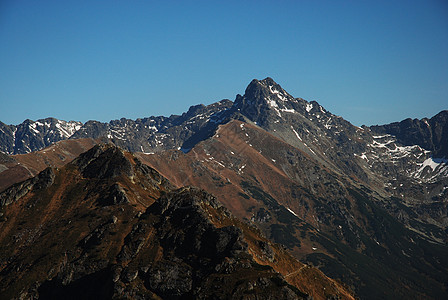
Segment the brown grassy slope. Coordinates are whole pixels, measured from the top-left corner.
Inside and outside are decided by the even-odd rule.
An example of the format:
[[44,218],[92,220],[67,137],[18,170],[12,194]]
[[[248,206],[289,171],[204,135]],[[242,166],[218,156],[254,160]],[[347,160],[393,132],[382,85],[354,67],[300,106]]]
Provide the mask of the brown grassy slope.
[[90,138],[86,138],[84,139],[70,139],[57,142],[44,149],[26,154],[13,155],[12,157],[17,161],[28,168],[32,177],[47,167],[61,167],[70,162],[81,154],[92,148],[98,142]]
[[[141,214],[165,192],[170,190],[169,184],[156,174],[140,167],[132,154],[114,150],[117,155],[131,163],[132,171],[124,170],[122,165],[115,165],[106,159],[93,166],[101,166],[97,171],[84,167],[80,170],[79,164],[69,164],[57,170],[53,184],[49,188],[33,190],[17,201],[2,209],[3,215],[0,224],[0,293],[2,298],[41,296],[59,296],[72,292],[103,296],[113,291],[122,297],[131,298],[140,293],[155,296],[151,290],[151,275],[145,271],[149,267],[164,272],[159,265],[171,264],[170,243],[161,246],[160,226],[155,225],[161,222],[169,222],[170,218],[163,217],[151,211]],[[249,259],[242,256],[232,265],[235,271],[228,275],[218,273],[211,275],[207,281],[211,286],[204,285],[204,289],[211,292],[215,280],[228,280],[229,284],[238,286],[243,282],[256,282],[260,278],[279,278],[275,272],[263,268],[247,269],[247,264],[255,266],[254,262],[272,267],[285,276],[286,280],[303,292],[312,295],[317,299],[323,299],[330,295],[338,295],[344,299],[353,299],[342,287],[318,271],[304,266],[280,248],[261,236],[255,229],[242,223],[230,215],[204,201],[200,205],[204,215],[217,228],[236,226],[240,228],[249,247]],[[116,183],[125,191],[128,203],[105,205],[102,199]],[[118,174],[111,177],[99,175],[104,168],[119,170],[108,174]],[[107,290],[91,290],[93,284]],[[84,278],[92,278],[92,283],[88,283]],[[231,286],[222,286],[223,292]],[[105,289],[114,284],[114,289]],[[71,290],[80,284],[78,290]],[[266,256],[266,249],[271,249]],[[85,160],[91,166],[89,159]]]
[[42,150],[33,152],[26,154],[15,155],[9,156],[10,160],[6,163],[2,163],[6,168],[0,172],[0,191],[2,191],[13,184],[34,176],[43,170],[48,167],[61,167],[70,162],[82,153],[93,147],[98,142],[89,138],[87,139],[64,140],[56,143]]
[[[255,126],[237,121],[233,121],[220,127],[217,133],[209,140],[200,143],[188,153],[184,154],[178,151],[167,151],[160,154],[148,154],[135,153],[141,160],[157,170],[177,186],[192,185],[200,187],[217,196],[219,200],[239,218],[249,220],[254,217],[259,209],[264,208],[272,210],[266,202],[261,201],[257,195],[249,195],[245,183],[250,183],[275,198],[284,209],[289,208],[297,215],[296,221],[311,224],[318,229],[323,226],[316,218],[315,202],[313,194],[321,192],[323,196],[326,188],[325,180],[337,182],[326,170],[321,168],[304,153]],[[300,256],[313,252],[313,242],[303,238],[300,247],[295,247],[294,251]],[[276,223],[275,216],[271,216],[271,223]],[[293,199],[293,192],[299,199]],[[319,168],[316,173],[312,173],[315,168]],[[322,246],[318,251],[325,251]],[[261,154],[257,149],[263,149]],[[327,176],[317,180],[321,176]]]

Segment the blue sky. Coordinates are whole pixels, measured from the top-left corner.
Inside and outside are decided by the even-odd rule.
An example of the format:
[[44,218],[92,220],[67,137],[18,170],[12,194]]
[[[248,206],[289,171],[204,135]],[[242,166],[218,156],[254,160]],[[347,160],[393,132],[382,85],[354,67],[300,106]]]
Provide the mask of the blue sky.
[[366,1],[97,1],[56,1],[0,0],[0,121],[9,124],[17,124],[28,118],[34,120],[51,116],[61,119],[85,121],[92,119],[102,121],[124,117],[133,119],[155,115],[180,114],[196,103],[209,104],[225,98],[234,100],[236,93],[242,94],[252,78],[263,79],[269,75],[294,96],[317,101],[327,109],[357,125],[390,123],[409,117],[414,118],[430,117],[448,107],[448,0]]

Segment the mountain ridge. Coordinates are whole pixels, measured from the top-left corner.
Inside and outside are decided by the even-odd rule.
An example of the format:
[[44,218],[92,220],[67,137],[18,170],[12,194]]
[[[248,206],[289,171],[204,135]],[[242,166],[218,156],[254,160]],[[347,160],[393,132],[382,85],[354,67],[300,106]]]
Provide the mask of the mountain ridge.
[[0,255],[0,298],[57,298],[74,299],[85,298],[108,299],[113,298],[128,299],[153,298],[182,299],[186,298],[209,299],[247,298],[253,296],[263,299],[306,299],[312,295],[316,300],[335,296],[339,299],[355,299],[345,288],[316,269],[300,263],[279,246],[266,239],[254,228],[241,223],[209,193],[194,187],[176,188],[155,170],[143,164],[132,154],[110,144],[98,144],[60,169],[47,168],[36,177],[15,185],[1,193],[0,239],[3,246]]
[[[440,254],[446,249],[448,238],[448,160],[434,156],[443,153],[447,129],[444,111],[429,119],[405,121],[385,125],[360,128],[328,111],[316,102],[293,97],[271,78],[251,81],[243,95],[237,95],[235,101],[225,100],[206,106],[198,104],[179,116],[148,118],[134,120],[122,119],[104,123],[91,121],[87,123],[69,139],[57,142],[51,151],[46,150],[3,158],[1,175],[14,174],[14,160],[35,173],[49,166],[64,166],[74,156],[64,143],[78,141],[75,137],[95,137],[94,143],[109,141],[127,150],[133,150],[141,162],[153,168],[180,188],[186,185],[194,185],[216,195],[224,205],[241,220],[259,228],[268,239],[282,244],[300,260],[320,267],[327,273],[348,285],[362,297],[398,297],[437,298],[447,292],[442,283],[448,265]],[[124,201],[123,190],[117,186],[107,189],[104,203]]]
[[[255,120],[255,115],[259,115],[260,111],[255,114],[254,109],[258,110],[263,108],[264,113],[269,106],[281,118],[281,113],[288,114],[298,112],[306,118],[313,115],[309,112],[330,114],[329,122],[332,118],[345,121],[342,117],[331,114],[315,101],[307,101],[301,98],[294,98],[271,78],[268,77],[262,80],[253,79],[246,89],[244,97],[238,94],[233,102],[226,99],[207,105],[200,104],[191,106],[183,115],[155,116],[133,120],[124,118],[103,122],[92,120],[83,123],[76,121],[63,121],[51,117],[34,121],[28,119],[18,125],[6,125],[0,121],[0,151],[6,154],[22,154],[40,150],[58,141],[66,139],[91,138],[98,138],[103,137],[111,139],[120,146],[131,151],[151,152],[155,150],[178,149],[186,142],[188,146],[183,149],[190,149],[201,139],[205,139],[217,127],[212,124],[219,124],[235,116],[235,112],[243,109],[245,117],[263,127],[263,120]],[[434,145],[446,139],[447,111],[442,111],[430,118],[414,119],[408,119],[384,125],[362,126],[377,134],[386,133],[397,136],[397,141],[404,145],[418,145],[425,149],[433,152],[436,157],[441,157],[447,156],[448,146],[444,144],[435,150]],[[420,127],[428,122],[442,123],[442,128],[433,129],[438,133],[433,135],[436,139],[434,143],[427,142],[427,138],[422,131],[418,137],[402,137],[399,133],[398,124],[404,124],[415,123]],[[132,126],[134,130],[143,131],[135,138],[130,138],[124,134],[123,127]],[[206,134],[191,141],[187,141],[191,136],[197,134],[204,126],[209,128]],[[189,133],[180,133],[175,127],[185,127]],[[324,124],[325,128],[330,128],[336,124],[328,123]],[[254,98],[263,100],[252,104]],[[122,142],[125,136],[130,140],[126,143]],[[197,116],[202,122],[193,122]],[[164,140],[168,144],[161,148]],[[218,118],[219,114],[223,114],[222,119]],[[194,128],[187,128],[192,123]],[[273,99],[266,99],[273,95]]]

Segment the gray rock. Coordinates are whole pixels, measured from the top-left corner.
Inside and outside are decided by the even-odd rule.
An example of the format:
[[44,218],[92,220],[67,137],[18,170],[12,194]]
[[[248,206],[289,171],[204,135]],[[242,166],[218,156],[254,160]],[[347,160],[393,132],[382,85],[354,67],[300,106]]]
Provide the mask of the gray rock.
[[18,200],[27,194],[32,190],[39,190],[44,189],[52,185],[54,181],[55,175],[53,168],[47,168],[41,172],[35,177],[31,178],[19,183],[15,184],[4,191],[0,193],[0,207],[8,205]]

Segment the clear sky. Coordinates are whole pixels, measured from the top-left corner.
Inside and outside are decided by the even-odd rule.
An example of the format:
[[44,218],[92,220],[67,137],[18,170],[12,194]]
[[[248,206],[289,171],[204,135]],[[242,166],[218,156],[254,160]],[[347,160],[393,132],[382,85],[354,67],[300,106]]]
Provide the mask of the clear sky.
[[305,1],[272,0],[244,1],[142,1],[0,0],[0,121],[9,124],[17,124],[28,118],[34,120],[51,116],[59,119],[85,121],[92,119],[102,121],[124,117],[133,119],[155,115],[180,114],[196,103],[210,104],[225,98],[234,100],[236,93],[242,94],[252,78],[262,79],[269,75],[294,96],[317,101],[328,110],[358,125],[383,124],[408,118],[430,117],[448,107],[448,0]]

